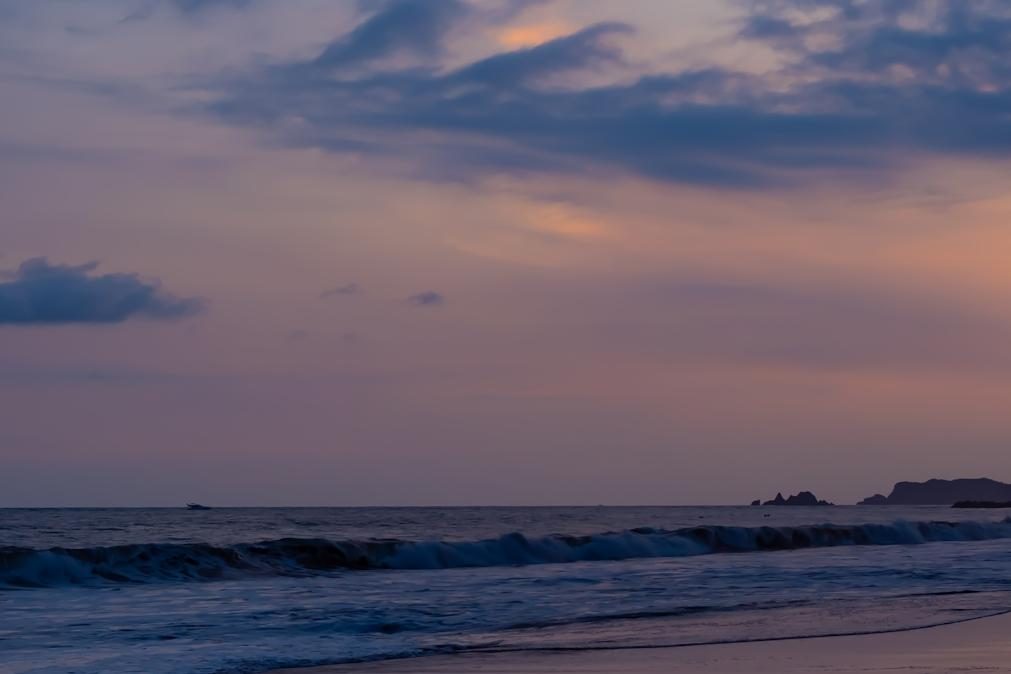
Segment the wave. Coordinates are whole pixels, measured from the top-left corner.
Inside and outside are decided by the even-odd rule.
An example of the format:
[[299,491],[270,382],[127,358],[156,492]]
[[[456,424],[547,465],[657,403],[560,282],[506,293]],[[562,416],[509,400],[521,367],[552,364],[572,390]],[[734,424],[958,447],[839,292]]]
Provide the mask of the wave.
[[891,524],[836,525],[832,524],[791,527],[753,527],[703,526],[673,530],[643,528],[581,536],[559,535],[529,537],[515,532],[494,539],[456,542],[389,540],[332,540],[290,538],[222,546],[199,543],[162,543],[74,548],[37,549],[18,547],[0,547],[0,587],[21,588],[118,583],[144,583],[168,581],[200,581],[262,575],[298,576],[341,571],[389,569],[408,570],[509,566],[691,556],[707,554],[771,551],[851,545],[905,545],[947,541],[975,541],[1011,538],[1011,518],[994,522],[898,522]]

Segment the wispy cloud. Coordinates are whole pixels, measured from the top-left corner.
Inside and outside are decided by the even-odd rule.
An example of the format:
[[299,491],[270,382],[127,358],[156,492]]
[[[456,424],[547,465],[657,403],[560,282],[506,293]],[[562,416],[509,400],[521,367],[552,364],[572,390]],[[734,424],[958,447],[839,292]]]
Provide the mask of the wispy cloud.
[[404,53],[425,57],[437,56],[443,48],[442,37],[453,22],[466,12],[467,6],[455,0],[393,0],[341,38],[333,42],[310,64],[314,67],[326,71],[364,64],[376,60]]
[[258,0],[169,0],[169,3],[181,12],[189,14],[220,8],[234,9],[237,10],[247,8]]
[[357,283],[353,282],[325,290],[320,293],[320,299],[326,299],[341,296],[347,296],[359,294],[363,291]]
[[445,297],[440,293],[432,291],[425,291],[411,296],[406,300],[411,305],[419,307],[431,307],[443,305],[445,302]]

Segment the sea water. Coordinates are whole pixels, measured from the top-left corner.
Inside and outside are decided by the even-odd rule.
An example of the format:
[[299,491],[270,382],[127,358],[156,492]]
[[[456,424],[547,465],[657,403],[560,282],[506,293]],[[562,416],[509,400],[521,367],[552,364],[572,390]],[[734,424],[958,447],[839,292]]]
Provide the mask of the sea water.
[[276,668],[455,652],[671,646],[906,629],[990,615],[1011,609],[1011,522],[1006,511],[916,507],[587,507],[579,508],[469,508],[113,509],[0,510],[0,673],[250,674]]

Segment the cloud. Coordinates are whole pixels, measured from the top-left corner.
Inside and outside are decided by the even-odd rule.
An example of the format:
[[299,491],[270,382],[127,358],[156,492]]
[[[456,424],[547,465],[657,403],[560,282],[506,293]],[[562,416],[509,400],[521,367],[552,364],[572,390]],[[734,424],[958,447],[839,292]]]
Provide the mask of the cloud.
[[[444,51],[449,25],[472,10],[459,3],[413,3],[404,1],[389,4],[311,59],[260,69],[215,83],[218,97],[208,110],[230,124],[259,127],[289,145],[407,160],[435,178],[464,179],[493,174],[535,172],[577,173],[622,171],[668,182],[740,187],[802,183],[822,171],[863,178],[888,175],[927,154],[1011,157],[1011,63],[1011,5],[990,2],[864,3],[823,0],[769,0],[753,3],[737,37],[760,43],[775,52],[783,68],[759,75],[714,66],[677,72],[651,72],[626,60],[614,40],[635,38],[631,27],[612,23],[598,24],[534,47],[498,53],[449,70],[439,64],[373,67],[382,57],[403,52],[435,58]],[[335,78],[331,71],[351,64],[371,66]],[[419,29],[407,30],[407,16],[422,16]]]
[[512,51],[492,56],[469,65],[453,73],[447,80],[452,83],[470,83],[499,89],[526,85],[537,82],[546,76],[613,63],[621,63],[622,52],[606,40],[609,36],[634,33],[633,27],[620,23],[601,23],[573,34],[555,39],[534,47]]
[[[824,75],[834,77],[857,76],[888,80],[897,75],[905,81],[912,75],[921,84],[946,82],[958,88],[971,88],[1007,75],[1011,69],[1005,57],[1011,45],[1011,8],[1005,3],[953,0],[926,3],[904,1],[853,3],[834,0],[794,0],[769,3],[750,17],[741,36],[777,41],[780,46],[795,53],[800,66],[809,71],[817,67],[826,68]],[[901,72],[888,70],[901,66]]]
[[247,8],[253,4],[257,0],[170,0],[171,4],[182,13],[191,14],[218,8],[221,7],[229,9],[239,10]]
[[320,299],[325,299],[338,296],[345,296],[359,294],[361,291],[361,287],[356,283],[350,283],[325,290],[320,295]]
[[16,272],[7,275],[8,280],[0,282],[0,325],[35,325],[81,323],[90,324],[117,323],[136,317],[164,320],[177,319],[195,314],[202,309],[203,303],[196,298],[177,298],[163,291],[157,282],[144,281],[135,274],[122,273],[98,275],[94,274],[97,263],[74,266],[50,264],[46,258],[34,258],[22,262]]
[[411,305],[419,307],[431,307],[443,305],[445,303],[445,299],[443,295],[437,292],[431,291],[425,291],[411,296],[406,300]]
[[402,53],[425,57],[435,56],[441,51],[442,43],[441,38],[450,26],[465,13],[467,7],[456,0],[393,0],[341,38],[333,42],[312,62],[312,66],[322,69],[332,69],[361,64]]

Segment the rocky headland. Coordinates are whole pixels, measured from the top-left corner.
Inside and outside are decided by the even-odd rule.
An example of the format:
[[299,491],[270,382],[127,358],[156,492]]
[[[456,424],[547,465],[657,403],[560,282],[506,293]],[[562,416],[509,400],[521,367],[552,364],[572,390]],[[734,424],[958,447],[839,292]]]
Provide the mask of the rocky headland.
[[932,479],[925,482],[897,482],[888,496],[876,494],[861,501],[858,505],[942,505],[949,506],[961,501],[992,502],[1011,502],[1011,485],[987,478],[945,480],[941,479]]

